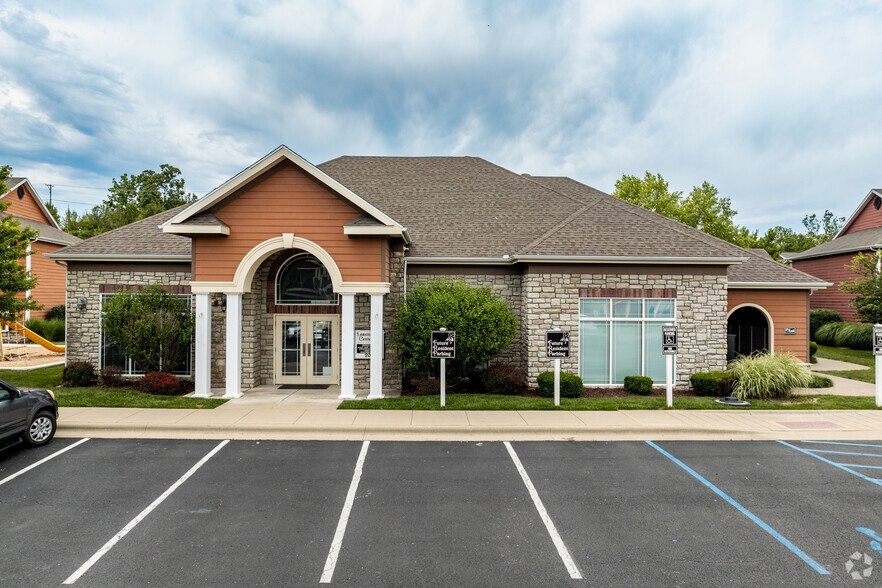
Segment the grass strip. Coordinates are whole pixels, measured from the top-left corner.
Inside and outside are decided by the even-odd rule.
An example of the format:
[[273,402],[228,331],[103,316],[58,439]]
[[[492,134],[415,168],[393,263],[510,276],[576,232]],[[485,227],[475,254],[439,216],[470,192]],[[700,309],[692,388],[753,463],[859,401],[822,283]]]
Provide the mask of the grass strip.
[[145,394],[136,390],[92,387],[78,388],[69,388],[59,387],[62,377],[63,366],[58,365],[30,370],[0,370],[0,379],[20,388],[52,388],[60,407],[99,407],[122,408],[166,408],[203,409],[214,408],[225,403],[228,399],[210,399],[175,396],[157,396]]
[[[338,409],[389,410],[589,410],[597,411],[666,409],[665,399],[657,397],[634,397],[561,399],[561,407],[555,407],[552,400],[544,398],[474,394],[448,394],[446,400],[446,408],[440,408],[440,395],[398,397],[369,400],[348,400],[341,403]],[[842,410],[868,410],[877,408],[873,397],[864,397],[825,395],[799,395],[786,400],[751,400],[750,410],[817,410],[821,409]],[[698,410],[745,410],[716,403],[710,397],[674,397],[673,409]]]
[[863,350],[856,350],[844,348],[819,345],[816,357],[848,362],[870,367],[874,367],[875,361],[871,351]]

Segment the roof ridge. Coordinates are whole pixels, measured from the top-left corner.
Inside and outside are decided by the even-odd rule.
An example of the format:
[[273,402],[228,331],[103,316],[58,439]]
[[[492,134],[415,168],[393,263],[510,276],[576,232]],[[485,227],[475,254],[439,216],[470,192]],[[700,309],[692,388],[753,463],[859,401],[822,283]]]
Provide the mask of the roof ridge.
[[[569,194],[548,186],[537,180],[531,175],[524,176],[523,174],[517,174],[509,170],[505,170],[523,179],[541,187],[546,190],[554,192],[570,199],[578,203],[584,203],[585,200],[576,196]],[[536,177],[559,178],[564,178],[576,181],[564,176],[536,176]],[[492,165],[496,165],[491,162],[487,162]]]
[[580,216],[588,210],[597,205],[600,199],[595,199],[595,201],[585,204],[580,208],[575,211],[559,223],[549,229],[539,237],[522,248],[517,254],[521,254],[530,250],[549,238]]

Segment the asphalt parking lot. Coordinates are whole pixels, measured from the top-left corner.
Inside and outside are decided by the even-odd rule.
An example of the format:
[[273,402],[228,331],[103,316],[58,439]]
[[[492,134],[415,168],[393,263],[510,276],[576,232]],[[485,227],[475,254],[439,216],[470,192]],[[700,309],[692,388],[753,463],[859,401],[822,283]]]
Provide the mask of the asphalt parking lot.
[[14,448],[0,452],[0,578],[8,586],[241,586],[330,584],[344,586],[771,586],[882,585],[882,442],[482,442],[377,442],[56,439],[46,447],[30,450]]

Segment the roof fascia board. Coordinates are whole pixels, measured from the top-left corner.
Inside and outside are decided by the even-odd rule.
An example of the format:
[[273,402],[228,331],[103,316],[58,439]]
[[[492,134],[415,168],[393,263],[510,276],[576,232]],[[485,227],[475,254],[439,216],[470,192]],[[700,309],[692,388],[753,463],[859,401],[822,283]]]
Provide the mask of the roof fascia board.
[[179,234],[183,235],[194,234],[206,234],[229,235],[231,229],[226,225],[192,225],[184,223],[171,225],[165,224],[159,226],[164,233]]
[[[20,186],[26,185],[34,196],[35,199],[39,207],[54,228],[61,230],[56,219],[45,206],[34,187],[30,182],[28,178],[23,178],[23,180],[8,189],[7,195]],[[26,219],[29,220],[36,220],[34,219]]]
[[834,284],[827,282],[730,282],[726,285],[728,289],[804,289],[817,290],[832,286]]
[[43,256],[53,259],[68,261],[111,261],[116,262],[121,261],[144,262],[148,262],[191,261],[192,255],[180,255],[170,254],[164,255],[150,254],[138,255],[134,254],[128,255],[102,254],[77,254],[73,253],[65,254],[60,251],[55,253],[45,254]]
[[878,195],[878,196],[882,197],[875,189],[871,189],[867,196],[862,200],[860,204],[847,220],[838,233],[834,236],[834,240],[843,235],[860,213],[866,206],[869,202],[871,198]]
[[401,229],[401,225],[347,188],[291,150],[286,145],[282,145],[253,164],[202,198],[197,201],[164,224],[181,224],[191,217],[206,210],[275,165],[286,159],[334,192],[387,226],[397,226]]
[[571,263],[575,262],[598,263],[653,264],[667,264],[726,265],[739,264],[750,259],[746,257],[654,257],[632,256],[554,256],[532,255],[518,255],[514,256],[504,256],[500,258],[462,257],[425,257],[415,256],[406,258],[408,263],[425,264],[458,264],[491,265],[510,264],[522,262]]
[[866,245],[840,249],[827,251],[823,252],[801,256],[799,255],[795,255],[785,259],[792,262],[793,261],[823,257],[840,254],[856,252],[868,250],[882,250],[882,244],[872,244],[870,245]]
[[63,241],[46,237],[40,235],[34,240],[37,242],[43,242],[47,243],[60,245],[65,246],[69,246],[77,244],[69,241]]
[[404,231],[401,228],[393,226],[383,226],[379,227],[375,226],[344,226],[343,229],[345,235],[379,235],[402,236]]

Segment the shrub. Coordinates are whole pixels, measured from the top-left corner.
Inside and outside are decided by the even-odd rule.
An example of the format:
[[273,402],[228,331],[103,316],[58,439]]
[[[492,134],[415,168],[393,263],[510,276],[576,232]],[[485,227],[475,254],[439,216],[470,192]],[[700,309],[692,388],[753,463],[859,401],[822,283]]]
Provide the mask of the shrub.
[[64,304],[54,306],[48,311],[45,318],[48,320],[59,319],[63,321],[66,319],[65,306]]
[[832,322],[826,324],[819,328],[814,339],[818,344],[839,347],[845,347],[857,350],[868,350],[872,349],[872,324],[841,322]]
[[77,361],[72,361],[65,366],[62,373],[62,382],[67,385],[75,387],[81,387],[90,386],[94,383],[96,378],[95,371],[95,367],[91,362]]
[[788,396],[793,388],[808,387],[813,382],[812,373],[797,358],[788,354],[755,354],[750,356],[740,358],[730,363],[730,369],[736,380],[733,391],[735,396],[743,400],[756,399],[783,398]]
[[624,387],[625,391],[634,394],[643,395],[647,395],[651,394],[653,381],[650,377],[642,376],[626,376],[624,379]]
[[810,353],[810,357],[814,357],[816,354],[818,350],[818,344],[814,341],[810,341],[810,348],[809,346]]
[[837,311],[826,309],[812,309],[810,312],[809,326],[810,324],[810,337],[814,338],[817,329],[826,324],[832,322],[841,322],[841,316]]
[[169,293],[160,285],[154,285],[138,292],[122,291],[106,299],[102,306],[102,325],[108,338],[118,344],[123,354],[128,355],[147,372],[166,370],[171,371],[183,364],[190,352],[194,326],[193,313],[186,299]]
[[403,358],[403,367],[406,374],[429,370],[433,361],[430,356],[430,332],[443,327],[456,332],[456,358],[447,360],[447,374],[453,382],[469,374],[496,356],[513,341],[517,325],[514,315],[506,303],[486,287],[472,287],[464,283],[445,280],[436,280],[428,283],[418,284],[409,291],[394,321],[395,343]]
[[834,382],[828,377],[812,374],[812,383],[806,387],[813,388],[828,388],[834,386]]
[[[583,391],[583,383],[581,377],[561,371],[560,376],[560,393],[561,397],[570,398],[577,398],[581,396]],[[553,398],[554,394],[554,372],[549,371],[538,374],[537,381],[540,396],[548,398]]]
[[513,364],[505,362],[499,362],[489,366],[481,375],[481,380],[485,390],[489,394],[500,394],[507,395],[514,394],[524,387],[525,382],[525,378],[522,370]]
[[427,379],[422,381],[415,387],[414,394],[418,396],[440,395],[440,381],[437,379]]
[[690,382],[692,386],[693,392],[696,396],[728,396],[731,392],[734,385],[734,373],[726,371],[710,371],[708,372],[699,372],[693,373],[690,377]]
[[156,395],[173,395],[180,389],[180,380],[175,376],[166,372],[155,371],[145,374],[139,381],[142,391],[149,394]]
[[101,386],[111,388],[116,388],[122,386],[125,381],[122,375],[121,369],[115,366],[109,366],[100,370],[98,377],[98,381]]
[[34,318],[25,321],[25,327],[47,340],[54,342],[64,342],[65,324],[63,320],[55,319],[49,320]]

